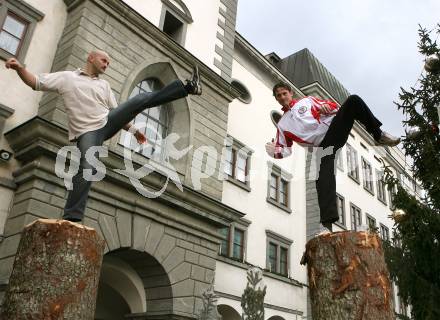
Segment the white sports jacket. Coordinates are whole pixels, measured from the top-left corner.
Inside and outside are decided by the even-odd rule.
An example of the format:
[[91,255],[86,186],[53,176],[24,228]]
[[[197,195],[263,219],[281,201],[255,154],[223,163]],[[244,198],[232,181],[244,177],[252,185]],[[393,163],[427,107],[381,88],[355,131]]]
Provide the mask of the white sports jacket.
[[[340,107],[333,101],[319,99],[309,96],[298,100],[292,100],[290,106],[281,108],[285,112],[277,124],[277,129],[275,147],[274,153],[268,155],[277,159],[286,157],[290,155],[293,142],[296,142],[301,145],[310,146],[319,146],[325,135],[335,115]],[[319,114],[319,108],[326,103],[333,112],[329,114]]]

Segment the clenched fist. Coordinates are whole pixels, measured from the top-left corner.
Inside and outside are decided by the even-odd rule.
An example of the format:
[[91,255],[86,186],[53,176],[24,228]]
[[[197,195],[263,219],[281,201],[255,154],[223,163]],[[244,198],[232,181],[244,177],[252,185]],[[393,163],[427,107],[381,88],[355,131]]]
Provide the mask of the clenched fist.
[[267,142],[265,145],[265,147],[267,154],[272,155],[276,152],[275,151],[276,145],[274,141],[270,142]]
[[319,111],[322,114],[326,115],[332,113],[333,111],[330,106],[329,104],[324,104],[320,106]]
[[148,144],[148,141],[146,137],[143,133],[138,130],[134,133],[134,135],[136,138],[138,143],[141,144],[145,143],[146,141]]
[[18,70],[18,69],[23,67],[18,60],[14,58],[9,58],[5,63],[6,68],[9,69]]

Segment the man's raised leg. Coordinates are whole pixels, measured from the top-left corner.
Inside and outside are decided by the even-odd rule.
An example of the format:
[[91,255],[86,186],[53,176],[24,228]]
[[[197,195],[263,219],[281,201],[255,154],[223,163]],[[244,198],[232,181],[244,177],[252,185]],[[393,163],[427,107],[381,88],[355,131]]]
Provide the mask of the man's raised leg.
[[170,102],[187,96],[190,94],[197,95],[201,95],[202,91],[201,86],[199,72],[196,66],[190,80],[186,80],[186,84],[179,80],[175,80],[165,87],[158,91],[139,94],[123,103],[109,112],[108,121],[105,127],[103,128],[105,139],[106,140],[110,138],[136,117],[140,113],[144,110],[150,108]]

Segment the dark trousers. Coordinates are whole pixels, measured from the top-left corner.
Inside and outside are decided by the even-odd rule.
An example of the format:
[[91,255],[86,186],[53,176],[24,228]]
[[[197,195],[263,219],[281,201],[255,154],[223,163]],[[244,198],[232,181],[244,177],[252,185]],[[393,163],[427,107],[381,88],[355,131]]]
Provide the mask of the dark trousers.
[[338,221],[339,217],[336,200],[335,155],[337,151],[344,146],[348,139],[349,134],[353,126],[355,120],[357,120],[365,126],[367,131],[372,134],[375,140],[379,140],[381,133],[380,127],[382,124],[373,114],[369,108],[359,96],[355,95],[350,95],[342,105],[332,121],[326,134],[320,145],[324,149],[333,145],[333,152],[321,158],[321,162],[319,168],[319,175],[316,181],[316,186],[320,211],[320,219],[321,223],[328,223]]
[[[105,126],[97,130],[87,132],[79,136],[76,141],[77,146],[81,153],[79,168],[78,172],[72,179],[73,188],[69,192],[67,200],[65,205],[63,219],[75,221],[82,221],[84,214],[87,200],[92,181],[87,181],[83,176],[84,169],[90,169],[93,175],[98,171],[93,166],[86,161],[85,156],[88,149],[93,146],[101,146],[105,140],[108,140],[145,109],[154,107],[187,96],[188,94],[181,80],[177,80],[160,90],[152,93],[142,93],[128,100],[110,111],[108,115],[108,120]],[[98,158],[97,152],[93,155]]]

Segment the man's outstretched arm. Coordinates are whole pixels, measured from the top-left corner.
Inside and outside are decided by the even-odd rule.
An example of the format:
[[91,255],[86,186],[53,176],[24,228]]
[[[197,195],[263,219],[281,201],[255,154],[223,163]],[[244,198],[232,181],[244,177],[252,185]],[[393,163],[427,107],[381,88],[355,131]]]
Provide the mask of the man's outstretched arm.
[[11,69],[15,70],[24,83],[30,87],[34,90],[35,90],[36,86],[36,77],[23,66],[18,60],[14,58],[11,58],[6,61],[5,65],[7,69]]

